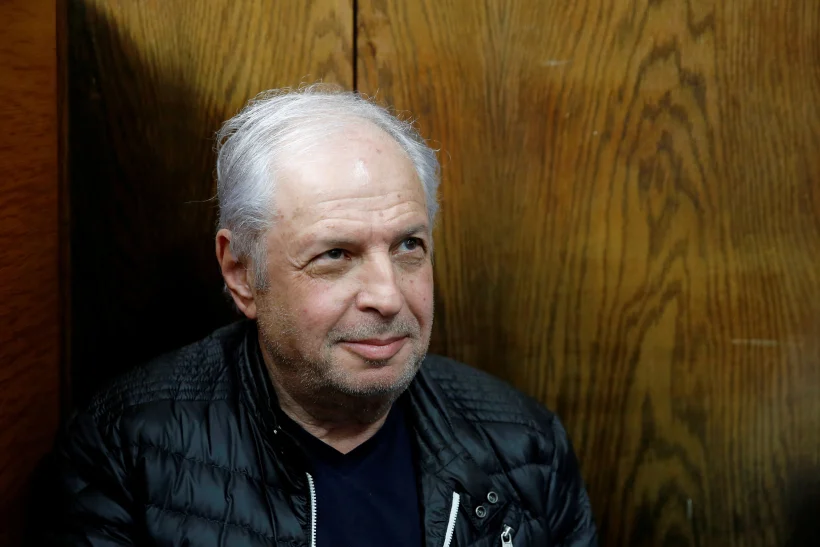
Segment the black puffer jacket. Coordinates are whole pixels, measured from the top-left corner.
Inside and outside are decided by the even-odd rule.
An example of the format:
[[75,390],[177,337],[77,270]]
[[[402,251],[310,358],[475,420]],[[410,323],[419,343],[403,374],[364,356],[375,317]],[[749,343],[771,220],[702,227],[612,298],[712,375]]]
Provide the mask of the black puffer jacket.
[[[254,323],[242,322],[220,329],[206,339],[130,372],[98,396],[88,409],[72,418],[51,459],[48,494],[36,502],[37,531],[31,538],[36,545],[258,546],[280,545],[306,547],[312,545],[312,527],[322,515],[321,499],[312,504],[312,482],[296,444],[277,427],[274,394],[258,354]],[[556,417],[530,399],[484,373],[443,358],[429,356],[409,391],[414,436],[417,446],[425,544],[430,547],[453,546],[595,546],[596,534],[588,500],[567,435]]]

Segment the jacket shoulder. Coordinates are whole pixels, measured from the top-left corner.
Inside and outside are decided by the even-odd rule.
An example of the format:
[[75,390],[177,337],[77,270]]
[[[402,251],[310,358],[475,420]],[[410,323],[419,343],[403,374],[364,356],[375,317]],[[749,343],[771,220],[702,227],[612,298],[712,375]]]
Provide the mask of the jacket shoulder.
[[558,420],[553,413],[538,402],[505,382],[481,370],[442,356],[430,355],[425,362],[425,371],[429,378],[438,386],[451,408],[467,420],[476,424],[489,424],[493,423],[523,426],[545,434],[552,434]]
[[134,407],[169,401],[211,402],[227,398],[231,391],[231,371],[228,364],[239,358],[244,334],[243,324],[239,322],[220,328],[203,339],[163,355],[136,367],[116,378],[94,395],[85,409],[87,413],[97,418],[120,414]]
[[425,364],[428,377],[436,386],[449,411],[457,442],[463,446],[467,454],[503,489],[512,492],[531,520],[541,520],[540,527],[549,526],[551,535],[560,545],[595,546],[595,525],[574,448],[560,419],[534,399],[489,374],[449,359],[434,356]]

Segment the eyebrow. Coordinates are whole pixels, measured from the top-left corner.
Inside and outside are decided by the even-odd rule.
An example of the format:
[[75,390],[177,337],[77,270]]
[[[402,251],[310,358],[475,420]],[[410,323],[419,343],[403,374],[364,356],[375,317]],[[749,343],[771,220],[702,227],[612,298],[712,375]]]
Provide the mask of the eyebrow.
[[409,228],[400,233],[396,240],[402,240],[408,237],[419,234],[420,232],[429,233],[429,229],[426,223],[420,223]]
[[[311,243],[310,247],[316,246],[336,248],[337,247],[350,247],[359,244],[355,240],[342,237],[331,237],[329,238],[318,238]],[[400,232],[394,239],[396,241],[400,241],[406,238],[422,233],[430,233],[426,223],[421,223],[412,226]]]

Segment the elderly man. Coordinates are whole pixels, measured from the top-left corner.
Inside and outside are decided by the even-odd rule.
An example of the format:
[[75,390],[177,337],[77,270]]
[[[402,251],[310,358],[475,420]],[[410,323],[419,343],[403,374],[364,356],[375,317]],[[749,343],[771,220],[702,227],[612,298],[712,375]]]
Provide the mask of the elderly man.
[[222,328],[205,339],[132,371],[99,394],[88,407],[72,418],[53,455],[50,507],[39,507],[38,545],[289,546],[595,546],[596,534],[589,503],[572,448],[558,419],[536,402],[486,374],[441,357],[426,356],[433,318],[432,228],[437,208],[438,165],[435,154],[409,125],[356,94],[312,87],[298,91],[272,92],[255,99],[218,133],[217,177],[221,219],[215,249],[229,296],[247,320]]

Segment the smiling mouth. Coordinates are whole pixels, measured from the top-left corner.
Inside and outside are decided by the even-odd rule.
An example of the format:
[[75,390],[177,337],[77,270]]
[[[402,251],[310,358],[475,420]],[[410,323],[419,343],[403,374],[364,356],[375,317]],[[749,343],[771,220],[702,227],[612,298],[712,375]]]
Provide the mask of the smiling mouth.
[[339,343],[353,353],[367,360],[378,361],[389,359],[398,353],[409,339],[405,336],[382,339],[345,340]]

